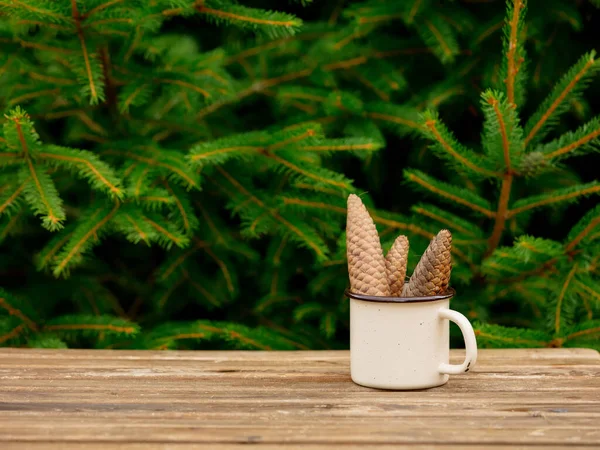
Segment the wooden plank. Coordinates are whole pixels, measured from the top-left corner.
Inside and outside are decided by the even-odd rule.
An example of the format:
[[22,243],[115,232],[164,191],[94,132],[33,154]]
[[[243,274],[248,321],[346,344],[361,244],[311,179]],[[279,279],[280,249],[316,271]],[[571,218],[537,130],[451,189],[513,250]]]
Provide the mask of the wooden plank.
[[[284,449],[383,448],[429,449],[488,448],[600,448],[600,355],[591,349],[482,350],[476,368],[468,374],[452,377],[447,385],[429,390],[402,392],[373,390],[355,385],[349,378],[349,353],[344,351],[260,352],[226,351],[178,352],[0,349],[0,448],[54,449],[138,448],[165,449],[209,448],[217,450],[236,449],[251,443],[254,448]],[[461,360],[462,351],[451,351],[453,363]]]

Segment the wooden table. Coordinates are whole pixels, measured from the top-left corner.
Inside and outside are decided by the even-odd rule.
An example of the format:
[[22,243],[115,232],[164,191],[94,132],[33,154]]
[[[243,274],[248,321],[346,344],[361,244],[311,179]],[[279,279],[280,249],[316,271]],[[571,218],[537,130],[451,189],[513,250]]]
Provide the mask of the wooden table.
[[[447,385],[429,390],[406,392],[380,391],[353,385],[349,375],[349,353],[344,351],[276,352],[184,352],[53,350],[11,349],[0,349],[0,449],[82,449],[186,449],[197,448],[224,450],[247,448],[258,449],[393,449],[519,449],[600,448],[600,355],[595,351],[583,349],[481,350],[478,363],[471,373],[452,377]],[[452,351],[452,362],[461,361],[461,351]]]

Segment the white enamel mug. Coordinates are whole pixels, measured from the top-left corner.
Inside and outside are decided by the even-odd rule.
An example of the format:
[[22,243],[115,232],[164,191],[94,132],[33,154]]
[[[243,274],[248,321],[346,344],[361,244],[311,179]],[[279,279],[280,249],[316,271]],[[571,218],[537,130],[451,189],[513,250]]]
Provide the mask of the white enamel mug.
[[[459,374],[467,372],[474,366],[477,356],[477,347],[475,333],[468,319],[459,312],[449,309],[450,300],[455,293],[451,288],[446,295],[427,297],[385,297],[356,294],[346,289],[346,295],[350,300],[350,334],[351,378],[357,384],[371,388],[404,390],[429,388],[446,384],[450,374]],[[461,329],[465,343],[466,357],[463,363],[458,365],[449,364],[449,321],[456,323]]]

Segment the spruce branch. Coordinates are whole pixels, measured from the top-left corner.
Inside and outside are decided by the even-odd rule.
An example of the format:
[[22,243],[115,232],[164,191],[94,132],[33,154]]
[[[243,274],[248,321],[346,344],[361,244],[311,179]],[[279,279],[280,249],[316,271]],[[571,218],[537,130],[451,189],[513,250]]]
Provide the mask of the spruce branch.
[[117,231],[125,235],[126,239],[132,243],[137,244],[142,241],[148,245],[153,241],[157,241],[158,239],[156,230],[152,228],[150,224],[146,222],[143,213],[137,208],[131,206],[133,205],[124,205],[115,216],[112,220],[113,225]]
[[504,53],[506,58],[503,62],[503,81],[506,86],[507,101],[512,105],[516,105],[521,103],[523,97],[522,90],[522,79],[524,78],[521,67],[525,57],[524,46],[522,42],[519,38],[522,30],[526,6],[524,0],[512,0],[512,5],[508,3],[507,17],[504,29]]
[[32,311],[29,315],[27,304],[22,300],[12,295],[0,287],[0,311],[4,310],[8,314],[20,320],[25,326],[34,331],[38,331],[38,326],[35,320],[32,319],[34,312]]
[[586,239],[600,224],[600,205],[597,206],[584,215],[584,216],[571,230],[567,238],[567,243],[565,246],[565,251],[570,252],[586,240]]
[[189,242],[189,238],[181,233],[169,222],[164,221],[162,217],[156,214],[148,214],[143,217],[143,219],[156,233],[156,241],[162,246],[168,250],[174,245],[180,248],[188,247]]
[[565,297],[573,279],[578,267],[578,263],[575,263],[567,275],[561,289],[557,299],[556,304],[554,318],[554,331],[556,334],[560,334],[561,322],[565,319],[563,318],[564,312],[564,307]]
[[540,147],[538,151],[542,153],[544,158],[548,160],[559,160],[574,156],[581,155],[593,150],[597,150],[600,136],[600,117],[596,117],[585,124],[573,132],[567,132],[560,137]]
[[443,198],[448,201],[462,205],[478,213],[491,218],[495,217],[495,212],[491,211],[491,206],[489,202],[483,198],[466,189],[455,186],[435,179],[417,170],[410,170],[406,169],[404,172],[404,178],[427,191],[435,194]]
[[[0,331],[0,344],[4,344],[14,339],[20,338],[26,329],[25,325],[22,323],[15,326],[10,324],[11,320],[5,321],[7,320],[1,320],[0,324],[2,331]],[[7,332],[2,332],[5,328]]]
[[19,182],[24,184],[24,189],[23,193],[25,199],[36,215],[42,215],[42,223],[44,227],[51,231],[56,231],[63,228],[63,221],[67,218],[63,207],[63,203],[61,199],[54,183],[48,174],[33,163],[30,157],[26,157],[27,168],[23,168],[19,173]]
[[507,211],[507,217],[511,218],[523,212],[536,208],[562,202],[576,201],[581,197],[593,194],[600,193],[600,183],[594,181],[586,184],[577,185],[561,189],[556,189],[548,193],[524,198],[516,201],[511,209]]
[[166,179],[163,183],[169,193],[174,200],[175,208],[172,208],[169,218],[173,220],[179,224],[184,234],[189,235],[198,228],[199,224],[196,214],[188,197],[185,192],[184,192],[176,186],[172,186]]
[[350,5],[345,8],[342,14],[347,17],[351,17],[358,25],[371,24],[386,22],[401,18],[403,17],[404,13],[402,5],[398,4],[377,4],[374,2],[365,2],[354,5]]
[[29,180],[27,178],[24,182],[20,183],[4,185],[0,190],[0,216],[4,214],[8,215],[9,217],[20,209],[19,197],[22,195]]
[[481,229],[476,225],[468,221],[463,218],[430,204],[417,204],[411,208],[413,212],[429,218],[443,225],[448,228],[454,229],[458,232],[474,237],[481,237],[482,233]]
[[446,64],[451,63],[455,60],[455,56],[459,53],[459,46],[454,31],[439,15],[435,14],[417,23],[416,30],[428,47],[432,49],[441,62]]
[[250,8],[219,0],[198,0],[195,4],[195,8],[198,13],[205,15],[214,22],[231,23],[241,28],[248,28],[258,33],[262,33],[271,38],[279,38],[289,36],[293,36],[302,25],[301,20],[289,14],[279,12],[267,11],[255,8]]
[[548,343],[552,340],[551,336],[543,331],[505,327],[491,324],[476,323],[474,326],[478,342],[485,346],[492,346],[498,348],[533,348],[546,347]]
[[388,103],[369,103],[365,105],[365,116],[380,122],[387,128],[401,136],[418,133],[423,129],[418,116],[417,111],[413,108],[403,106],[399,106]]
[[504,97],[501,93],[487,91],[482,94],[482,101],[486,118],[484,129],[487,153],[491,155],[502,153],[504,161],[504,171],[493,229],[485,256],[490,256],[499,243],[505,226],[514,173],[512,167],[514,157],[520,157],[522,150],[522,134],[514,108]]
[[96,53],[89,51],[82,24],[82,20],[79,12],[76,0],[71,0],[72,17],[75,25],[76,31],[81,47],[81,55],[83,59],[84,67],[84,73],[82,77],[87,83],[87,88],[83,91],[90,96],[90,104],[94,105],[105,100],[103,82],[101,76],[101,66]]
[[106,315],[99,316],[87,315],[65,315],[49,321],[44,325],[44,330],[53,332],[71,339],[79,335],[88,336],[96,336],[100,333],[121,336],[131,336],[137,334],[140,329],[138,325],[128,320],[122,318]]
[[21,209],[8,220],[5,218],[0,219],[1,224],[0,227],[0,243],[4,242],[8,236],[17,234],[19,229],[22,229],[22,220],[24,215],[24,211],[25,210]]
[[466,147],[461,145],[447,128],[441,121],[437,112],[428,109],[422,119],[424,124],[425,134],[433,141],[437,143],[430,147],[439,157],[447,160],[456,167],[461,169],[466,168],[473,174],[478,176],[497,177],[501,174],[482,167],[481,157],[471,150]]
[[590,320],[578,325],[567,328],[563,334],[562,332],[563,337],[556,339],[562,344],[567,343],[572,344],[568,346],[576,346],[587,343],[588,344],[592,343],[593,344],[597,342],[598,336],[600,333],[600,321],[596,320]]
[[44,7],[37,5],[32,5],[30,0],[12,0],[8,1],[0,1],[0,11],[2,11],[9,16],[13,15],[20,18],[30,18],[39,20],[44,22],[57,23],[68,23],[68,17],[62,14],[61,6],[56,4],[53,2],[44,2]]
[[226,171],[218,166],[218,172],[227,180],[229,184],[247,200],[258,206],[262,213],[259,214],[265,213],[272,217],[275,221],[281,225],[283,229],[293,237],[294,241],[311,249],[317,257],[317,259],[322,261],[326,259],[328,252],[326,245],[318,235],[310,228],[306,224],[294,223],[283,216],[273,208],[269,206],[262,200],[248,191],[242,184]]
[[110,196],[118,199],[122,199],[124,195],[120,181],[113,172],[111,167],[90,152],[52,145],[48,145],[36,156],[39,160],[48,162],[49,164],[67,169],[89,181],[92,187],[105,192]]
[[70,269],[74,266],[82,262],[84,254],[90,250],[97,242],[105,231],[105,226],[113,217],[118,211],[120,204],[116,203],[112,205],[103,202],[91,207],[86,216],[80,220],[78,224],[73,230],[69,238],[58,254],[53,258],[54,262],[53,274],[55,277],[64,276],[68,276]]
[[194,188],[198,189],[200,185],[199,177],[196,171],[192,170],[187,163],[183,154],[176,151],[172,151],[160,148],[154,145],[145,145],[135,148],[131,148],[127,150],[119,148],[109,148],[100,152],[105,155],[114,155],[129,158],[152,167],[162,169],[167,177],[177,182],[187,189],[190,190]]
[[532,143],[536,143],[540,141],[556,123],[559,117],[569,109],[569,100],[579,98],[581,93],[588,85],[591,77],[599,70],[600,65],[596,64],[595,57],[595,51],[591,51],[581,57],[579,61],[564,75],[538,109],[527,122],[525,129],[526,136],[524,142],[525,147]]

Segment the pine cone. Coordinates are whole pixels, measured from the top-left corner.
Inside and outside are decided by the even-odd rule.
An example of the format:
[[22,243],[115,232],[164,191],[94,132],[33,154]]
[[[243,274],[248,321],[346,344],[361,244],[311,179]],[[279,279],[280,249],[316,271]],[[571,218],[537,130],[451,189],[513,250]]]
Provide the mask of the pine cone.
[[386,272],[388,281],[390,288],[390,296],[400,297],[405,283],[409,246],[409,242],[406,236],[402,235],[397,237],[386,256]]
[[452,264],[451,259],[451,243],[452,239],[450,231],[446,230],[441,230],[432,240],[416,267],[409,281],[404,287],[402,296],[407,297],[412,297],[442,295],[447,291],[449,284]]
[[387,281],[385,260],[376,227],[361,199],[356,194],[350,194],[347,203],[347,223],[346,227],[348,270],[352,292],[376,296],[389,296],[389,286]]

